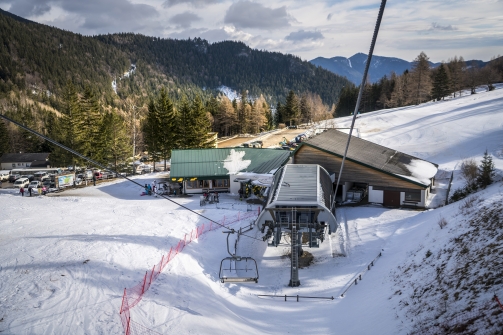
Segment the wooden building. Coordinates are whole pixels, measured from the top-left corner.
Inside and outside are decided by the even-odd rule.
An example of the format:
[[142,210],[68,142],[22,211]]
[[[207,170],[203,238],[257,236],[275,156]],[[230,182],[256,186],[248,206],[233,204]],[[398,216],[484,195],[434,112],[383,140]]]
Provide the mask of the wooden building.
[[172,183],[183,183],[184,192],[191,194],[214,190],[220,192],[228,192],[237,194],[243,182],[256,178],[268,178],[272,179],[275,172],[290,160],[290,152],[282,150],[249,148],[211,148],[207,149],[198,149],[172,150],[171,163],[170,179]]
[[[430,192],[434,177],[437,171],[438,165],[409,155],[356,137],[352,137],[342,173],[337,200],[342,202],[357,201],[362,197],[368,196],[368,201],[372,203],[379,203],[385,206],[396,207],[403,206],[426,207],[426,201]],[[339,131],[335,129],[331,129],[302,143],[295,152],[293,159],[293,164],[319,164],[329,172],[333,181],[337,181],[348,138],[348,134]]]

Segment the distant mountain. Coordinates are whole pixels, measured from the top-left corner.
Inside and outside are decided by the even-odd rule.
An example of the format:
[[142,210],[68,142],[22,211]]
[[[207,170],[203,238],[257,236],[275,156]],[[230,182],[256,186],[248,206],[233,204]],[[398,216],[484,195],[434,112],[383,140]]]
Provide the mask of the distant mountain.
[[[317,57],[309,62],[315,65],[319,66],[334,73],[345,77],[356,85],[360,85],[364,71],[368,54],[358,53],[348,58],[338,56],[331,58]],[[373,55],[370,67],[369,68],[369,80],[372,84],[378,81],[385,75],[389,77],[392,73],[401,74],[406,70],[410,70],[412,66],[413,62],[409,62],[405,60],[393,57],[388,57]],[[480,60],[466,61],[467,67],[471,66],[472,62],[476,63],[478,67],[483,67],[488,63]],[[442,63],[434,63],[430,62],[430,66],[433,68],[438,66]]]

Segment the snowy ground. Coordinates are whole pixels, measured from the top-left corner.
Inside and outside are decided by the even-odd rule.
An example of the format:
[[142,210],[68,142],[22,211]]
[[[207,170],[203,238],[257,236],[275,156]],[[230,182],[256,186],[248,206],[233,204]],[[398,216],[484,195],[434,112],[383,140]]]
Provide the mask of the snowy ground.
[[[439,233],[438,218],[442,215],[453,222],[457,204],[427,211],[391,209],[374,206],[338,209],[340,229],[324,242],[319,249],[311,249],[315,264],[300,270],[301,287],[288,288],[289,272],[288,246],[268,247],[260,239],[262,234],[257,229],[246,233],[259,239],[242,238],[238,245],[238,254],[256,258],[260,274],[259,284],[222,284],[218,279],[220,260],[227,256],[225,236],[220,230],[208,232],[190,244],[170,262],[139,303],[130,310],[132,320],[160,333],[197,334],[315,334],[406,334],[409,330],[405,317],[397,310],[398,302],[391,298],[396,291],[394,276],[398,265],[402,265],[420,248],[428,249],[449,238],[445,230]],[[151,269],[167,251],[195,227],[204,223],[204,219],[164,199],[140,195],[143,189],[125,180],[61,193],[57,196],[22,198],[12,190],[0,189],[0,332],[8,334],[122,334],[123,330],[118,313],[124,288],[129,288],[139,283],[147,270]],[[418,106],[364,114],[356,121],[361,137],[438,164],[440,169],[448,174],[459,165],[462,159],[472,157],[479,161],[486,149],[493,155],[500,181],[503,168],[503,88],[496,91]],[[198,196],[173,199],[217,221],[244,213],[248,208],[232,194],[222,194],[220,209],[213,205],[200,208]],[[340,294],[380,251],[382,255],[356,286],[351,287],[343,299]],[[334,300],[306,299],[302,300],[258,297],[262,295],[296,295],[316,297],[334,297]],[[498,182],[481,195],[490,199],[503,193],[502,183]],[[154,174],[134,177],[142,184],[159,177]],[[456,173],[454,187],[463,185]],[[351,121],[337,119],[339,127]]]

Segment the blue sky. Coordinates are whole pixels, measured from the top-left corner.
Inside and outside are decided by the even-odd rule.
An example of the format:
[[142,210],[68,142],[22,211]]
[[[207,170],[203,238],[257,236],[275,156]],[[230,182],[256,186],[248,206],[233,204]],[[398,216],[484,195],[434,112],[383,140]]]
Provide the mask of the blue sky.
[[[349,57],[358,52],[368,52],[381,1],[368,0],[346,1],[342,0],[312,1],[286,0],[279,1],[251,0],[230,1],[210,0],[0,0],[0,8],[31,20],[86,35],[126,32],[133,32],[151,36],[182,39],[200,37],[212,43],[224,40],[239,40],[253,48],[296,55],[305,60],[310,60],[319,56],[326,57],[342,56]],[[381,27],[374,54],[382,56],[396,57],[411,61],[423,50],[434,63],[456,56],[462,56],[466,60],[473,59],[490,60],[493,56],[503,55],[503,0],[399,0],[387,2]]]

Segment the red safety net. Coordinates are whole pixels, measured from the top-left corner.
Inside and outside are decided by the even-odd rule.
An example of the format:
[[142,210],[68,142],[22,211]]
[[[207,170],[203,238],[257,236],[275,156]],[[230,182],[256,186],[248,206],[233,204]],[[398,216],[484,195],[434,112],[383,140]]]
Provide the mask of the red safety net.
[[151,269],[147,271],[140,282],[132,288],[124,289],[124,293],[120,310],[120,315],[125,335],[148,334],[158,334],[158,333],[132,321],[130,315],[130,309],[137,305],[141,300],[144,294],[149,288],[169,262],[189,244],[203,234],[210,231],[222,228],[222,226],[228,227],[243,220],[255,217],[260,213],[260,206],[257,211],[243,213],[239,212],[235,217],[231,218],[224,217],[218,225],[212,222],[207,223],[195,228],[177,243],[176,247],[171,247],[167,254],[162,256],[160,262]]

